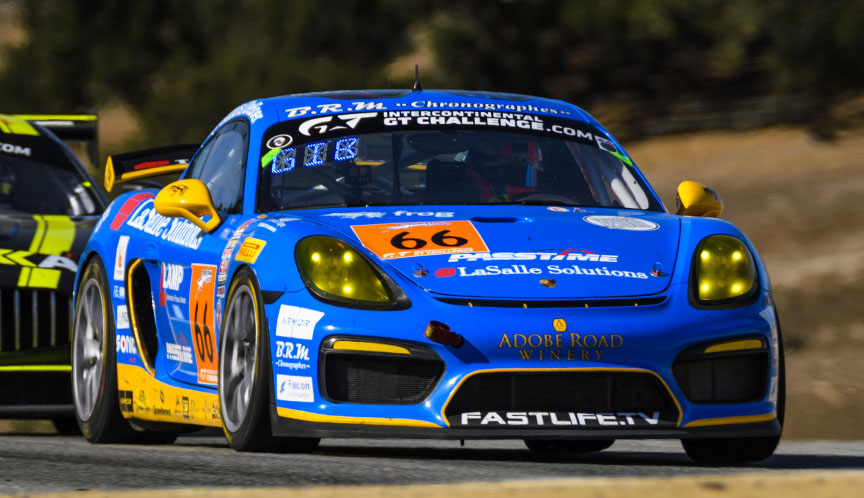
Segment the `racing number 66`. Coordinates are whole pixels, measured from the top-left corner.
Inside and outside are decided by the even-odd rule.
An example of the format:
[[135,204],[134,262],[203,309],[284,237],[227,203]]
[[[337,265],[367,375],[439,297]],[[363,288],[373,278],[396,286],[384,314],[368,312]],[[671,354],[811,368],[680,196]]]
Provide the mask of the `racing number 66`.
[[[427,241],[419,238],[405,237],[410,233],[407,231],[402,231],[391,238],[390,242],[392,246],[401,249],[410,250],[419,249],[427,245]],[[431,235],[430,240],[436,245],[446,247],[459,247],[468,243],[468,239],[452,235],[447,235],[451,230],[443,230]]]
[[205,354],[209,362],[214,362],[214,353],[212,332],[207,325],[207,303],[204,304],[203,315],[199,321],[198,316],[198,303],[196,302],[194,314],[195,316],[194,322],[195,338],[196,347],[201,361],[205,361]]

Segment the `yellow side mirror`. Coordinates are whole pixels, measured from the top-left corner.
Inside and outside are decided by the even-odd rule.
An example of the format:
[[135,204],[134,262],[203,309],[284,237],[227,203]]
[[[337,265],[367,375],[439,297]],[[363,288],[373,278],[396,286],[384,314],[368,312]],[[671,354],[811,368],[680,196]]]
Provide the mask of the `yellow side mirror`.
[[[204,183],[196,179],[184,179],[170,183],[161,190],[156,197],[154,203],[156,211],[163,216],[172,217],[181,217],[190,221],[209,234],[222,222],[213,204],[209,190]],[[209,221],[202,221],[204,216],[210,216]]]
[[724,207],[723,202],[714,190],[699,183],[692,181],[683,181],[678,185],[676,200],[677,210],[676,214],[681,215],[709,217],[720,217]]

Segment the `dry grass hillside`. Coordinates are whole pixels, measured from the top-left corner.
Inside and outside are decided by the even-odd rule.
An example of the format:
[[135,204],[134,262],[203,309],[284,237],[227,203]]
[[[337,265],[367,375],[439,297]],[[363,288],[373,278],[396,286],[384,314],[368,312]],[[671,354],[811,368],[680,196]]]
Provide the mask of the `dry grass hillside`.
[[864,283],[864,129],[841,133],[833,142],[818,141],[804,131],[795,129],[773,129],[741,133],[706,133],[659,138],[632,144],[627,148],[669,208],[674,208],[674,192],[680,180],[696,180],[716,189],[727,206],[722,218],[735,222],[750,237],[764,259],[770,273],[787,348],[788,404],[785,437],[801,439],[825,438],[862,439],[864,435],[858,416],[864,409]]

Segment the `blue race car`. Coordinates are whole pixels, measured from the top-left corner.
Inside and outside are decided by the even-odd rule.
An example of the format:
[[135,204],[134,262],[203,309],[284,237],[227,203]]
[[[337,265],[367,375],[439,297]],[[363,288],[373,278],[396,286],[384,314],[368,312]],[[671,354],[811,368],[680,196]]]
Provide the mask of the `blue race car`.
[[169,441],[191,426],[221,427],[235,450],[311,450],[322,437],[376,437],[523,440],[532,451],[588,452],[607,448],[618,438],[676,438],[694,461],[719,463],[762,460],[773,454],[781,434],[785,395],[782,344],[768,275],[752,244],[734,225],[717,219],[723,204],[713,190],[691,181],[679,185],[677,214],[668,212],[623,148],[598,122],[578,107],[559,101],[512,94],[414,89],[328,92],[261,99],[243,104],[226,116],[193,155],[187,146],[110,157],[105,185],[181,170],[183,178],[165,187],[120,195],[106,211],[82,255],[76,286],[73,349],[74,398],[79,424],[89,442]]

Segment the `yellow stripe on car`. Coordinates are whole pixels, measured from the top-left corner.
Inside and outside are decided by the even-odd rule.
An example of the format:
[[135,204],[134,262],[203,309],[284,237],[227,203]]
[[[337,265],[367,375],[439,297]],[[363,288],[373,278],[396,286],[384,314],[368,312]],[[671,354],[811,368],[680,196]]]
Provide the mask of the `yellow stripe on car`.
[[684,425],[684,428],[722,425],[745,424],[749,423],[768,422],[772,421],[776,419],[776,416],[773,412],[759,415],[737,416],[718,418],[711,418],[694,420]]
[[759,349],[763,347],[762,341],[758,339],[749,339],[747,340],[742,340],[718,344],[707,347],[704,352],[707,354],[721,352],[733,351],[753,349]]
[[337,350],[345,350],[386,353],[397,354],[410,355],[409,350],[403,347],[387,344],[373,342],[338,340],[333,343],[332,349]]

